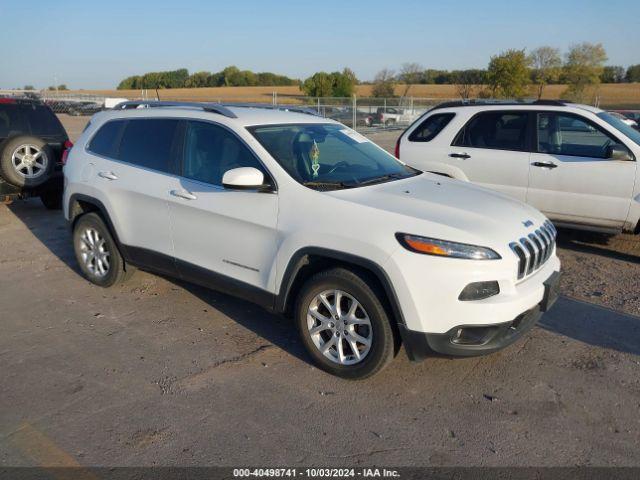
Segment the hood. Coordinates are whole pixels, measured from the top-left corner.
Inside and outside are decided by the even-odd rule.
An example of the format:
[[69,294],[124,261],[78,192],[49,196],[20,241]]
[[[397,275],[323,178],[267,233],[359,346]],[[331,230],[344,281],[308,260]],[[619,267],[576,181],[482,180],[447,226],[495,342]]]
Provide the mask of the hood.
[[[519,201],[499,193],[468,183],[432,174],[423,174],[407,179],[352,189],[332,191],[329,194],[340,199],[397,215],[398,221],[391,221],[398,230],[407,233],[486,246],[503,250],[508,247],[508,243],[531,233],[540,227],[546,219],[539,211]],[[387,216],[384,222],[389,221],[391,217]],[[533,225],[524,225],[530,221]]]

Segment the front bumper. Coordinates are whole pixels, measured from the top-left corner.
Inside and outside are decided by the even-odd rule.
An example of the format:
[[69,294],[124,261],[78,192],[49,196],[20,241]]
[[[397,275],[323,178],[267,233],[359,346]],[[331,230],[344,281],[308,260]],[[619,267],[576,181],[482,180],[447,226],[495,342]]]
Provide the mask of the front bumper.
[[537,322],[544,312],[551,308],[558,298],[559,290],[560,273],[556,271],[544,282],[544,292],[542,300],[532,308],[522,313],[509,322],[481,325],[459,325],[442,334],[434,334],[410,330],[404,325],[399,325],[401,335],[407,354],[412,361],[419,361],[435,353],[450,356],[474,356],[492,353],[508,346],[516,341],[530,330]]

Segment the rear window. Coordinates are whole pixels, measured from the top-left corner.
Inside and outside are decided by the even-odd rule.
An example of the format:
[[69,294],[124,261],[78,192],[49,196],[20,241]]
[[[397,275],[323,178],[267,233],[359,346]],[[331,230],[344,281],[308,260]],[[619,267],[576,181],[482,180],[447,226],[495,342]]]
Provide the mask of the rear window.
[[117,158],[122,161],[143,167],[164,172],[177,172],[177,147],[175,139],[178,128],[179,120],[171,119],[132,119],[127,122],[121,139]]
[[118,143],[121,132],[126,122],[124,121],[110,121],[103,125],[94,136],[91,140],[88,149],[91,152],[99,155],[111,158],[116,158]]
[[454,113],[441,113],[439,114],[431,115],[422,122],[422,124],[411,133],[409,137],[409,141],[416,142],[428,142],[435,138],[449,123],[455,115]]
[[22,116],[20,106],[16,104],[0,104],[0,138],[5,138],[11,135],[28,133],[29,129],[25,123],[23,115]]
[[22,107],[23,109],[23,113],[31,129],[31,134],[38,136],[66,136],[64,128],[56,116],[49,107],[42,105],[27,105]]

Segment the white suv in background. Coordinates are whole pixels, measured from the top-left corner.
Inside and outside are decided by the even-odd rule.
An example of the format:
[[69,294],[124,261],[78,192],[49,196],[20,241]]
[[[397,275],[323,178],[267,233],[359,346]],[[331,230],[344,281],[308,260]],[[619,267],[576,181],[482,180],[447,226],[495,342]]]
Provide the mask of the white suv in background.
[[253,301],[271,310],[292,315],[311,357],[320,368],[345,378],[362,378],[376,373],[392,359],[402,341],[410,358],[418,361],[433,351],[450,355],[486,354],[510,344],[531,328],[556,299],[560,264],[555,252],[555,229],[541,213],[522,203],[484,189],[409,168],[364,137],[336,122],[312,115],[265,108],[164,102],[127,102],[116,109],[96,114],[70,153],[65,168],[64,214],[72,226],[75,253],[84,276],[95,284],[107,287],[123,280],[137,267],[214,288]]
[[531,103],[471,103],[453,102],[440,105],[427,112],[402,134],[397,145],[397,156],[413,167],[485,186],[530,204],[540,210],[558,225],[605,232],[638,231],[640,216],[640,184],[636,159],[640,158],[640,133],[607,112],[590,106],[544,100]]

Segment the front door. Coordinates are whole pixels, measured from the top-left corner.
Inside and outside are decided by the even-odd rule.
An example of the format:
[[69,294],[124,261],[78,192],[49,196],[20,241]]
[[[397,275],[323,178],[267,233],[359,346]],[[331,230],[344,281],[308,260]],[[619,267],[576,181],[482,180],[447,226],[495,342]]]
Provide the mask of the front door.
[[259,169],[269,178],[265,169],[241,139],[225,127],[206,121],[188,121],[186,127],[183,151],[181,187],[170,195],[169,208],[176,259],[181,276],[187,280],[243,294],[233,289],[248,286],[263,292],[274,292],[272,271],[276,251],[278,199],[277,193],[229,190],[222,187],[222,176],[228,170],[239,167],[254,167]]
[[627,149],[615,137],[594,123],[577,115],[559,112],[538,112],[536,116],[537,135],[531,162],[527,202],[543,212],[552,219],[564,222],[620,228],[627,218],[634,186],[636,161],[612,160],[608,158],[613,145]]

